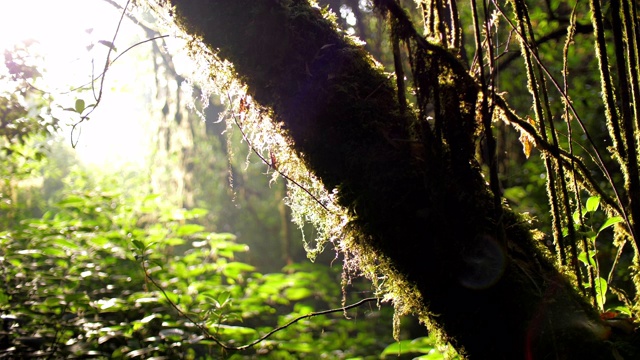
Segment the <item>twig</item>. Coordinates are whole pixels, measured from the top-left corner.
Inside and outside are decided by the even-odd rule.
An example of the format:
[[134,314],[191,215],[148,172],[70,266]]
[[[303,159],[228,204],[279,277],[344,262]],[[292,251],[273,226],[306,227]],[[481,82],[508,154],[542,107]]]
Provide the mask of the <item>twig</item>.
[[[252,144],[239,122],[234,111],[232,109],[232,115],[234,122],[240,131],[243,138],[247,143],[250,148],[260,159],[266,165],[287,180],[291,182],[302,190],[306,193],[317,203],[329,213],[334,213],[325,205],[314,195],[307,189],[295,180],[290,177],[275,167],[273,163],[269,161],[261,154],[257,150]],[[231,102],[230,95],[227,94],[229,101]]]
[[[552,83],[560,95],[564,100],[572,114],[580,126],[595,154],[597,164],[611,186],[621,215],[623,217],[631,235],[635,238],[636,235],[629,219],[629,216],[622,202],[620,194],[602,157],[599,150],[581,118],[578,114],[572,102],[556,80],[535,52],[531,52],[533,57],[547,77]],[[529,44],[524,36],[517,28],[506,14],[500,5],[494,0],[492,0],[496,8],[520,38],[525,46],[530,49],[533,47]]]
[[225,350],[236,351],[246,350],[256,345],[265,340],[274,334],[287,328],[303,319],[340,312],[344,312],[350,309],[358,307],[366,303],[373,302],[379,302],[382,298],[375,297],[371,297],[363,299],[355,303],[338,308],[331,309],[313,312],[300,316],[279,327],[273,329],[267,333],[253,341],[245,345],[239,346],[231,346],[226,344],[215,336],[204,326],[191,317],[169,298],[165,291],[149,273],[144,258],[141,262],[147,280],[153,284],[163,295],[173,309],[177,311],[180,315],[195,325],[203,334],[207,338],[213,341]]

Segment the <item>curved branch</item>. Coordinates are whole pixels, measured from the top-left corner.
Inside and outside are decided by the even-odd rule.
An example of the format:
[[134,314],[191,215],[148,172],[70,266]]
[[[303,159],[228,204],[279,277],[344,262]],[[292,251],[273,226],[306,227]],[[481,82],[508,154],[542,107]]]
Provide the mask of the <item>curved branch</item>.
[[184,311],[175,303],[171,300],[164,289],[149,273],[144,260],[141,260],[142,265],[146,279],[150,282],[162,293],[164,298],[170,305],[176,311],[184,318],[195,325],[202,333],[205,337],[211,340],[224,349],[231,351],[239,351],[246,350],[256,345],[270,337],[274,334],[287,328],[303,319],[340,312],[344,312],[370,302],[378,302],[383,299],[376,297],[371,297],[363,299],[355,303],[338,308],[331,309],[313,312],[299,316],[295,318],[283,325],[275,328],[260,337],[249,343],[241,346],[231,346],[226,344],[215,336],[203,325]]
[[[533,42],[532,46],[537,47],[548,42],[559,39],[566,35],[568,28],[561,28],[541,37]],[[501,59],[504,59],[497,64],[496,74],[506,69],[514,61],[523,57],[521,51],[513,51],[515,52],[510,52]],[[575,33],[584,34],[589,34],[593,32],[593,26],[590,24],[584,24],[576,23],[575,28]]]
[[573,175],[580,175],[587,189],[594,195],[597,195],[619,215],[624,217],[624,213],[619,204],[612,198],[600,187],[595,179],[591,176],[587,167],[582,160],[573,154],[555,146],[544,140],[532,125],[517,115],[513,111],[507,104],[505,99],[500,96],[496,96],[495,100],[497,105],[504,113],[508,121],[515,124],[521,129],[534,139],[534,143],[538,149],[558,160],[561,165],[565,166],[571,170],[571,163],[578,166],[579,172]]
[[[634,243],[637,243],[637,235],[635,229],[631,223],[630,217],[623,205],[620,193],[613,180],[612,176],[605,163],[599,150],[581,118],[578,114],[572,102],[557,81],[550,72],[547,66],[545,66],[537,54],[532,51],[532,55],[541,69],[554,86],[567,105],[572,114],[581,128],[587,139],[595,154],[596,162],[609,183],[615,195],[615,199],[617,204],[616,208],[620,209],[620,214],[624,219],[630,235],[634,239]],[[501,6],[494,0],[493,1],[495,7],[505,19],[518,36],[523,40],[522,44],[531,50],[532,45],[528,43],[523,35],[506,15]]]

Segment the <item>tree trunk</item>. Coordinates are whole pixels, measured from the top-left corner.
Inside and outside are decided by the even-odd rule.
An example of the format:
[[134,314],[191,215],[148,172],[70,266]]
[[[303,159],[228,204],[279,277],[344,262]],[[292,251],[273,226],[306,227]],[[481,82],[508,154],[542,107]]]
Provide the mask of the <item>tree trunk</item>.
[[[305,1],[227,0],[212,1],[196,0],[184,1],[172,0],[177,21],[188,33],[201,36],[205,44],[230,61],[256,101],[273,109],[277,121],[281,121],[298,154],[329,190],[338,189],[339,203],[348,209],[355,220],[351,224],[363,246],[389,260],[395,272],[414,284],[421,295],[421,304],[430,314],[429,321],[442,329],[454,346],[472,359],[616,359],[621,350],[611,345],[615,335],[543,254],[531,236],[526,221],[507,209],[496,209],[492,197],[470,153],[474,142],[454,142],[451,134],[448,143],[430,141],[423,130],[431,127],[402,111],[396,99],[396,92],[387,77],[373,67],[364,50],[347,41]],[[447,121],[445,132],[468,132],[474,128],[475,108],[461,107]],[[444,90],[452,104],[475,104],[475,84],[458,83]]]

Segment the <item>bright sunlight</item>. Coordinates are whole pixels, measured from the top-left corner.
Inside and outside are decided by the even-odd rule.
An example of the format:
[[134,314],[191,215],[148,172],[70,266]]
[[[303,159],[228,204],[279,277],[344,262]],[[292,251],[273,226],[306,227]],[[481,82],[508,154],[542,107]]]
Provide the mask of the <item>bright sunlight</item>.
[[[147,88],[133,85],[143,80],[143,76],[150,73],[149,66],[139,59],[145,52],[130,51],[112,65],[105,80],[103,98],[100,105],[100,111],[95,111],[89,119],[72,130],[72,125],[78,122],[79,116],[61,109],[73,107],[76,99],[83,99],[87,105],[95,103],[95,98],[91,90],[82,92],[73,90],[79,87],[89,85],[92,76],[97,77],[104,67],[107,52],[115,33],[121,13],[110,1],[98,0],[61,0],[57,1],[37,0],[5,1],[0,4],[0,49],[11,49],[15,44],[28,40],[38,41],[34,49],[45,59],[43,79],[33,86],[51,93],[55,101],[51,110],[62,122],[63,137],[76,144],[75,152],[83,162],[100,166],[118,167],[123,164],[142,166],[147,155],[149,141],[145,129],[146,117]],[[112,61],[122,51],[144,38],[144,33],[140,34],[140,28],[125,17],[114,45],[115,51],[111,55]],[[100,81],[95,81],[95,87],[100,87]]]

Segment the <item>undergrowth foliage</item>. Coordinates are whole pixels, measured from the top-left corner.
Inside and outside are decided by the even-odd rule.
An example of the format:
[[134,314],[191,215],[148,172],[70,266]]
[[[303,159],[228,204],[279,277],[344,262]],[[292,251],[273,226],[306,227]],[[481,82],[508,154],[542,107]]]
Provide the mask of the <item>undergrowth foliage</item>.
[[[0,310],[2,314],[0,341],[0,358],[148,358],[156,356],[193,359],[244,358],[257,354],[282,358],[297,358],[320,348],[340,359],[362,351],[342,341],[351,339],[345,332],[361,329],[366,323],[341,326],[329,332],[335,321],[342,322],[343,309],[317,312],[317,304],[334,304],[339,290],[335,280],[339,270],[329,271],[311,264],[292,264],[279,273],[261,274],[252,266],[238,259],[249,247],[237,242],[232,234],[206,232],[196,221],[207,213],[202,209],[185,210],[164,204],[159,195],[132,197],[116,190],[94,188],[80,189],[78,185],[74,192],[62,198],[41,219],[23,219],[21,226],[0,232]],[[299,330],[283,325],[325,314],[322,321],[303,321],[306,336],[298,338]],[[368,344],[369,351],[382,351],[381,343],[375,341]],[[270,320],[273,314],[290,308],[278,317],[280,326]],[[241,349],[240,344],[250,344],[241,352],[224,350]],[[86,175],[76,173],[80,182]],[[365,338],[357,343],[368,343]]]

